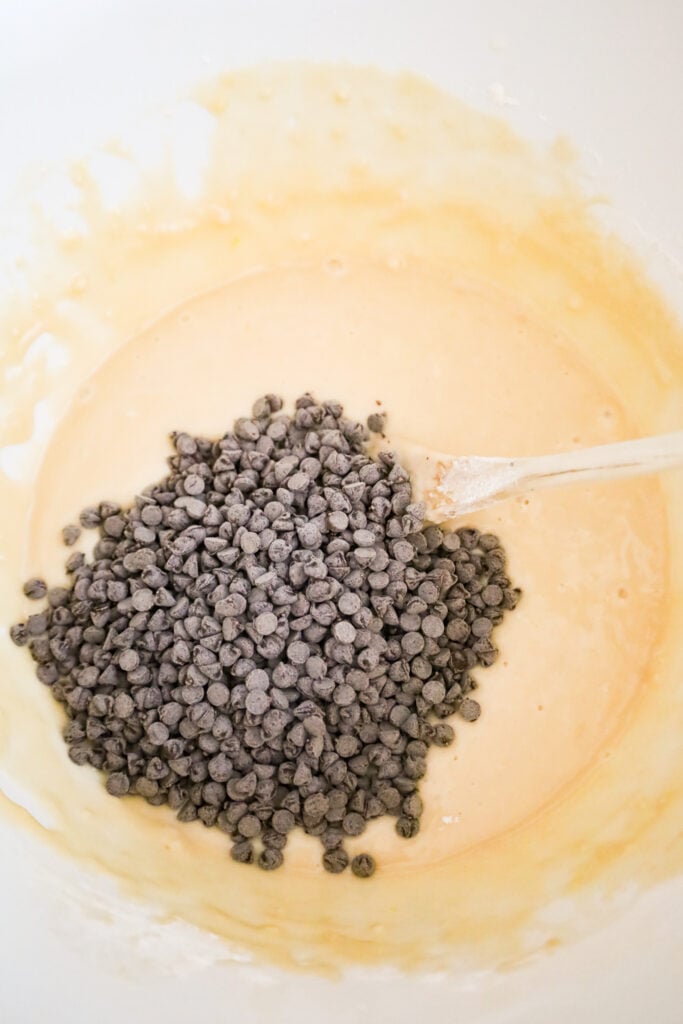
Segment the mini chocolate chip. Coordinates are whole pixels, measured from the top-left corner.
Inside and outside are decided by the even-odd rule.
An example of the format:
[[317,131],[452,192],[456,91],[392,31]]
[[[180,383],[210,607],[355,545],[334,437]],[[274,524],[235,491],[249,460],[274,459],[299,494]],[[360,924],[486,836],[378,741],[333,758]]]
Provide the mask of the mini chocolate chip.
[[159,721],[151,724],[147,731],[147,736],[150,742],[155,745],[159,746],[166,742],[169,736],[169,731],[166,725]]
[[271,846],[266,846],[261,852],[258,858],[258,866],[264,870],[273,870],[281,866],[283,862],[283,855],[281,851]]
[[257,617],[254,621],[254,626],[257,632],[263,636],[268,636],[276,631],[278,623],[277,616],[271,612],[264,612],[257,616]]
[[376,864],[374,858],[368,854],[359,854],[352,859],[351,864],[351,869],[354,875],[360,878],[367,878],[374,874],[376,868]]
[[269,708],[271,703],[269,695],[265,692],[261,690],[253,690],[247,694],[246,701],[246,708],[251,714],[259,716],[264,714]]
[[419,820],[401,815],[397,820],[396,825],[396,832],[403,838],[409,839],[414,837],[419,831]]
[[499,586],[494,584],[488,584],[481,592],[481,596],[484,603],[491,607],[496,607],[502,604],[504,597],[503,589]]
[[442,702],[446,695],[446,689],[443,683],[437,680],[431,680],[426,682],[422,690],[422,698],[432,704],[438,704]]
[[361,834],[365,829],[365,820],[362,815],[354,812],[351,812],[344,817],[342,823],[342,829],[347,835],[356,836]]
[[81,528],[77,525],[73,524],[69,524],[62,529],[62,537],[63,543],[67,546],[73,546],[79,538],[81,533]]
[[136,669],[140,663],[140,657],[137,651],[133,649],[129,649],[122,652],[119,658],[119,667],[125,672],[130,672]]
[[293,814],[289,810],[281,809],[274,812],[272,819],[272,827],[277,833],[286,834],[292,830],[295,826],[296,820]]
[[32,600],[41,600],[47,595],[47,585],[42,579],[33,577],[24,584],[23,589],[25,596]]
[[238,821],[238,830],[243,837],[248,838],[255,838],[261,831],[261,823],[256,815],[250,814],[246,814]]
[[337,847],[328,850],[323,854],[322,861],[325,870],[334,874],[340,873],[345,870],[349,863],[349,857],[345,850],[341,847]]
[[469,698],[465,698],[460,705],[458,710],[461,717],[470,722],[478,719],[481,712],[481,708],[478,702]]
[[242,840],[235,843],[232,847],[230,853],[232,859],[239,863],[248,864],[252,863],[254,859],[254,853],[252,844],[247,840]]
[[352,644],[356,636],[356,630],[352,623],[342,620],[335,624],[332,630],[334,636],[340,643],[347,644]]
[[440,722],[435,725],[434,732],[433,741],[436,746],[447,746],[451,744],[455,737],[455,733],[452,727],[448,723]]
[[110,795],[120,797],[127,794],[130,788],[130,781],[128,777],[121,772],[114,772],[106,779],[106,787],[107,791]]

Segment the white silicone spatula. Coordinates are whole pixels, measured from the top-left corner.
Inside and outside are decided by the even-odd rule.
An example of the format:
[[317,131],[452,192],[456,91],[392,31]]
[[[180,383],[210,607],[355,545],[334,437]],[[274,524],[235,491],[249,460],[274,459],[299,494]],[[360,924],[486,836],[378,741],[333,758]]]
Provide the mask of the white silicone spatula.
[[515,458],[497,458],[470,456],[456,457],[405,442],[394,444],[402,463],[412,475],[414,499],[424,501],[427,506],[427,517],[433,521],[440,521],[465,515],[507,498],[536,490],[578,482],[585,482],[654,473],[683,466],[683,431],[646,438],[543,456]]

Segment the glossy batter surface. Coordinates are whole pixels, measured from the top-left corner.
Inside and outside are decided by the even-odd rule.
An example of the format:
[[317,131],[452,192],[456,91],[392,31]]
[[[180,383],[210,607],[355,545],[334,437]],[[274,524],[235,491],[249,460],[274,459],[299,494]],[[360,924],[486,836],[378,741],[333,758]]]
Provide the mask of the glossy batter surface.
[[[65,557],[58,531],[86,505],[106,497],[124,501],[163,473],[171,429],[218,436],[265,391],[337,398],[359,419],[383,405],[391,433],[446,451],[484,455],[533,454],[610,441],[675,426],[683,381],[678,330],[618,249],[595,235],[563,164],[532,154],[498,123],[461,107],[414,80],[349,69],[286,70],[239,75],[204,90],[194,111],[212,122],[212,147],[200,190],[183,197],[167,168],[112,212],[104,207],[85,165],[75,171],[86,232],[52,241],[57,270],[38,302],[12,313],[16,341],[4,355],[6,420],[0,466],[12,510],[0,528],[6,573],[0,605],[4,623],[25,614],[17,585],[30,574],[59,578]],[[456,721],[456,745],[430,753],[422,831],[414,841],[399,840],[389,819],[375,822],[348,851],[369,850],[380,864],[372,882],[324,875],[317,841],[293,835],[283,869],[269,876],[233,864],[220,832],[177,823],[170,811],[107,796],[96,773],[72,766],[59,737],[59,712],[33,675],[27,657],[4,642],[0,770],[17,804],[17,783],[61,850],[104,869],[145,900],[270,958],[324,967],[385,959],[408,966],[450,963],[465,953],[501,960],[557,940],[562,929],[527,929],[542,906],[598,876],[603,888],[636,873],[638,839],[646,850],[655,805],[660,829],[666,826],[665,791],[673,802],[674,736],[657,735],[658,762],[647,750],[661,700],[680,715],[675,666],[680,542],[669,512],[680,478],[670,477],[666,494],[657,478],[573,488],[506,502],[470,520],[501,535],[524,600],[498,632],[501,658],[479,676],[483,714],[476,726]],[[635,767],[641,759],[651,765],[646,782]],[[651,793],[623,803],[641,785]]]

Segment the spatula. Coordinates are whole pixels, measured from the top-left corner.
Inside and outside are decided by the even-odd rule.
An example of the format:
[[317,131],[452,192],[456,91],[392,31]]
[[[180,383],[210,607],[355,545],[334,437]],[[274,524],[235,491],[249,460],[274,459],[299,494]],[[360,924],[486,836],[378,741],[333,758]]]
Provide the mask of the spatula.
[[654,473],[683,466],[683,431],[656,436],[542,456],[511,458],[468,456],[453,456],[395,439],[393,444],[404,466],[412,473],[414,500],[424,500],[427,506],[427,518],[437,521],[463,516],[510,497],[545,488]]

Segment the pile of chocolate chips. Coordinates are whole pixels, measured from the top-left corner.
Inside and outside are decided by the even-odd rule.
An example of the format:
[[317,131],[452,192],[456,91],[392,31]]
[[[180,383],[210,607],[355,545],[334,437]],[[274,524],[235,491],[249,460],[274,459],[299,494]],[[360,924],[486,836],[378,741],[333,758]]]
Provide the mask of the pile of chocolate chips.
[[[23,587],[28,598],[47,599],[44,609],[10,630],[15,643],[28,646],[39,675],[69,716],[64,735],[73,762],[103,770],[110,795],[139,795],[154,805],[169,804],[183,823],[197,819],[230,835],[233,859],[272,870],[281,864],[289,832],[298,827],[321,840],[325,869],[339,873],[349,864],[344,838],[362,834],[371,819],[391,814],[400,837],[411,838],[419,831],[422,803],[419,791],[430,747],[452,744],[455,732],[446,720],[456,712],[470,722],[480,715],[471,670],[496,660],[492,631],[520,597],[505,573],[505,555],[496,536],[468,528],[450,532],[423,522],[424,506],[412,502],[410,478],[391,453],[372,458],[366,448],[371,433],[383,430],[383,418],[375,413],[365,426],[344,417],[341,404],[299,397],[293,415],[283,414],[281,399],[269,394],[217,442],[175,433],[168,477],[144,490],[127,509],[108,502],[80,514],[81,525],[99,532],[92,559],[74,551],[66,564],[69,586],[50,588],[33,578]],[[372,855],[362,854],[351,861],[353,873],[365,878],[376,869]],[[76,542],[80,529],[68,526],[62,535],[68,545]]]

